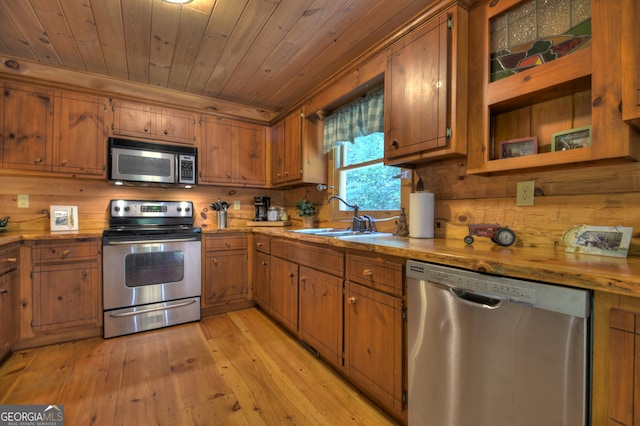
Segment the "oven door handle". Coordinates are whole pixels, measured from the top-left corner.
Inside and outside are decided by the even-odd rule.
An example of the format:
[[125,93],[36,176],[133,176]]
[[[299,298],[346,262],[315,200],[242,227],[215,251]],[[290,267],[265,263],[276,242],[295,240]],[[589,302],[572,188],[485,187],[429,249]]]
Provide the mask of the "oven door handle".
[[147,313],[164,310],[187,306],[195,303],[198,299],[193,299],[165,306],[149,308],[133,311],[126,312],[114,313],[109,314],[110,317],[123,317],[134,316],[140,314]]
[[143,244],[163,243],[182,242],[189,242],[198,241],[197,236],[192,238],[169,239],[165,240],[140,240],[118,241],[108,241],[108,245],[120,245]]

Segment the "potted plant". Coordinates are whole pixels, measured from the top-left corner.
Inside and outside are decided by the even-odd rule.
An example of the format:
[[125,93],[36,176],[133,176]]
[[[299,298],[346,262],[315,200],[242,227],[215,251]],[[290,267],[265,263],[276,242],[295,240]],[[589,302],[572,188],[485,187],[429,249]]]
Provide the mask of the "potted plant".
[[313,204],[309,199],[305,197],[297,202],[295,206],[297,214],[303,219],[303,227],[308,228],[313,227],[314,221],[314,217],[316,210],[315,206]]

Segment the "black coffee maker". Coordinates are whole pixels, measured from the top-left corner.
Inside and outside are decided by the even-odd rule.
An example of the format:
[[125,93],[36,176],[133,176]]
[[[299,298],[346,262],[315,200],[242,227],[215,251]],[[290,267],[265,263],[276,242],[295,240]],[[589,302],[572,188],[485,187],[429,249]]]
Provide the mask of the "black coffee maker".
[[267,212],[270,206],[270,198],[261,196],[259,197],[254,197],[255,216],[252,221],[267,221]]

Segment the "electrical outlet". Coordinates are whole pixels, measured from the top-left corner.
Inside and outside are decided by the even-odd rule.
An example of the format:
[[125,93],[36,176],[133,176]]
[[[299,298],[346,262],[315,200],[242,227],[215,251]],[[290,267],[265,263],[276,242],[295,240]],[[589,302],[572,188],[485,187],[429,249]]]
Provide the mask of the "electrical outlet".
[[517,182],[517,188],[516,205],[521,206],[529,206],[534,205],[535,181],[524,181],[520,182]]
[[240,200],[234,200],[233,205],[233,209],[236,210],[240,210]]
[[29,195],[27,194],[18,194],[17,198],[18,204],[18,208],[28,208],[29,206]]

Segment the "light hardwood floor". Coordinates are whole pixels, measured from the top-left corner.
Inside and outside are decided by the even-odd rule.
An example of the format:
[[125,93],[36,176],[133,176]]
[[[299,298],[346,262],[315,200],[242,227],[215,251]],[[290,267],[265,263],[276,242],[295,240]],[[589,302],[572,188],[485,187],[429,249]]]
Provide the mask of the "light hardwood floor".
[[396,424],[328,367],[319,361],[257,309],[249,309],[204,318],[199,322],[105,340],[97,338],[21,351],[12,354],[0,367],[0,404],[64,404],[66,425],[281,425],[285,424],[340,425],[387,425]]

